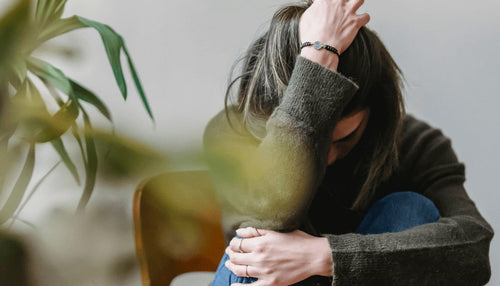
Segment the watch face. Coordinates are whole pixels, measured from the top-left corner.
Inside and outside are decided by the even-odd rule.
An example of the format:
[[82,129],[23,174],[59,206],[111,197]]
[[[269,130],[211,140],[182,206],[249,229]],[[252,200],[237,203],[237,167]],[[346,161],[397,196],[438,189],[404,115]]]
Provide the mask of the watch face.
[[318,50],[322,48],[323,46],[323,44],[321,42],[317,41],[315,42],[314,43],[314,48]]

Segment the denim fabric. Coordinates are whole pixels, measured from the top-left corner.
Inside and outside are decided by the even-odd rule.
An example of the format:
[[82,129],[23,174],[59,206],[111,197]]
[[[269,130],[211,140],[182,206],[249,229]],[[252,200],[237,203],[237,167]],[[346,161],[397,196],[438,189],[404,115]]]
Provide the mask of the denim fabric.
[[414,192],[406,191],[408,192],[398,192],[387,195],[373,205],[369,210],[358,227],[355,233],[362,234],[375,234],[393,232],[398,232],[420,225],[437,221],[440,217],[440,213],[432,201],[424,196]]
[[[388,195],[375,203],[369,210],[358,227],[355,233],[362,234],[375,234],[389,232],[398,232],[420,225],[437,221],[440,215],[438,210],[432,201],[420,194],[413,192],[397,192]],[[228,286],[234,283],[250,284],[258,279],[254,278],[238,277],[223,265],[229,258],[227,254],[224,254],[216,273],[212,286]]]
[[233,283],[238,283],[249,284],[257,280],[256,278],[240,277],[237,276],[233,273],[224,265],[225,261],[229,260],[229,256],[225,253],[219,265],[213,282],[212,281],[212,286],[228,286],[232,284]]

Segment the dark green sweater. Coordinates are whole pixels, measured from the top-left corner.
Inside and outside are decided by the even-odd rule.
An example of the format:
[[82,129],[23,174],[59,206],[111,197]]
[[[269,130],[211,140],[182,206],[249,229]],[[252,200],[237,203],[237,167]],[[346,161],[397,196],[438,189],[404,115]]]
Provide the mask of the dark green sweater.
[[284,98],[268,120],[248,131],[243,127],[241,115],[230,108],[231,128],[224,112],[219,113],[207,125],[204,136],[205,151],[216,183],[223,214],[223,224],[227,240],[235,235],[234,229],[247,226],[284,231],[310,226],[309,231],[318,233],[328,238],[331,247],[334,266],[332,285],[484,285],[490,278],[489,245],[493,235],[492,229],[482,217],[464,190],[464,165],[458,162],[449,140],[438,130],[410,116],[406,116],[400,147],[400,168],[379,187],[373,202],[392,192],[401,191],[413,191],[423,194],[434,202],[442,216],[438,222],[419,226],[402,232],[371,235],[353,234],[364,213],[356,213],[349,209],[359,190],[359,178],[351,171],[357,159],[355,153],[327,167],[327,154],[331,140],[331,131],[343,108],[355,94],[358,85],[341,75],[299,56]]

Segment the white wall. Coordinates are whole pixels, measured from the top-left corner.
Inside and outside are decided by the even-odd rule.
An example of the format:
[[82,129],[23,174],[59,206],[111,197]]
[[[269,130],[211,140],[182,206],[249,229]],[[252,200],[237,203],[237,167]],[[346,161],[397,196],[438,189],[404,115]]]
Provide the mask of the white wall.
[[[118,131],[139,137],[164,150],[179,152],[185,145],[200,147],[203,127],[212,115],[222,108],[226,83],[231,65],[269,19],[275,9],[288,1],[248,0],[133,1],[129,0],[72,0],[67,4],[67,15],[77,14],[109,24],[124,36],[141,76],[156,118],[156,128],[151,124],[142,108],[132,86],[128,103],[122,103],[97,34],[93,30],[75,33],[60,42],[78,48],[82,57],[69,64],[63,59],[59,65],[70,75],[104,96],[114,116]],[[447,0],[428,2],[416,1],[387,0],[383,1],[366,1],[363,10],[370,13],[372,19],[368,26],[377,31],[404,72],[408,83],[406,99],[408,110],[443,130],[452,140],[458,156],[466,164],[468,180],[466,184],[469,193],[481,212],[496,230],[500,230],[500,195],[496,180],[498,171],[500,134],[498,109],[500,105],[500,55],[500,19],[497,14],[500,9],[500,0],[489,0],[474,2],[463,0]],[[489,285],[500,285],[500,276],[494,269],[500,269],[500,246],[496,237],[491,247],[492,277]]]

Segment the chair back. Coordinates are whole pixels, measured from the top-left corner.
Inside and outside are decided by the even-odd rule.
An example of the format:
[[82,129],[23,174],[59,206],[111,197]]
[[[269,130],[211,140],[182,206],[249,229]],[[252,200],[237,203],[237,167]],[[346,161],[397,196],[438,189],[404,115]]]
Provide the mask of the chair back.
[[213,183],[207,171],[185,171],[166,173],[143,181],[138,187],[134,195],[133,210],[135,233],[136,253],[140,263],[143,285],[169,285],[173,278],[180,274],[193,271],[215,271],[224,252],[225,245],[222,228],[220,222],[220,213],[216,203]]

